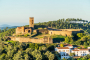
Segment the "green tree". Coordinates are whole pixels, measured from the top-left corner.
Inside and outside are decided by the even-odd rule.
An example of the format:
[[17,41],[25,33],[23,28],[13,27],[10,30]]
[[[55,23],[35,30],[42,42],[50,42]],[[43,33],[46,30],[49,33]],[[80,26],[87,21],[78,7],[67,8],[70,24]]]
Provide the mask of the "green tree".
[[0,56],[0,60],[4,60],[6,55],[5,53],[1,55]]
[[29,44],[29,48],[35,49],[35,44],[31,43]]
[[54,58],[54,54],[50,53],[52,52],[47,51],[45,54],[46,56],[49,60],[53,60]]
[[86,41],[87,40],[87,36],[83,36],[83,38],[82,36],[80,40],[82,41]]
[[42,47],[42,50],[45,51],[48,49],[46,47]]
[[81,38],[82,37],[86,35],[83,33],[77,33],[77,36]]
[[84,41],[84,46],[88,46],[89,45],[85,42]]
[[35,44],[35,49],[38,49],[38,44]]
[[30,56],[27,54],[23,55],[25,56],[25,60],[30,60]]
[[77,45],[81,45],[81,41],[76,41],[75,44]]
[[30,55],[33,51],[31,48],[27,48],[25,51],[26,53]]
[[42,60],[42,56],[40,51],[38,50],[34,50],[32,53],[32,54],[34,58],[34,59],[38,60]]
[[14,54],[13,60],[23,60],[24,59],[23,56],[23,52],[22,51],[18,51],[18,53]]
[[78,47],[78,49],[81,49],[83,47]]
[[60,47],[64,47],[64,45],[62,44],[60,44]]
[[69,43],[70,41],[69,37],[66,37],[65,40],[66,43]]
[[14,52],[13,50],[9,50],[7,53],[6,57],[9,58],[7,59],[13,58]]

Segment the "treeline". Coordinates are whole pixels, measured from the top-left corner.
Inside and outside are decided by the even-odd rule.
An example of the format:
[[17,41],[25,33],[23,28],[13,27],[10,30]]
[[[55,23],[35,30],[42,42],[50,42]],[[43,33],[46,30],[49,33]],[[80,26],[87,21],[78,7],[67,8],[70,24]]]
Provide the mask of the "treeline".
[[15,28],[9,29],[5,28],[7,29],[1,30],[0,37],[11,36],[13,36],[11,35],[15,33]]
[[11,28],[13,29],[5,29],[1,31],[5,31],[3,32],[1,32],[0,35],[0,40],[2,41],[6,41],[9,40],[5,37],[7,36],[12,36],[15,32],[15,28]]
[[[52,21],[40,23],[40,22],[35,24],[35,26],[46,26],[59,29],[82,29],[89,33],[90,33],[90,22],[89,22],[85,20],[80,19],[76,18],[78,19],[71,18],[67,18],[69,19],[60,19],[56,21]],[[69,23],[72,21],[79,21],[88,22],[86,23]],[[27,24],[27,26],[28,26],[28,25]]]
[[6,27],[6,28],[2,30],[0,28],[0,33],[4,32],[8,30],[8,27]]

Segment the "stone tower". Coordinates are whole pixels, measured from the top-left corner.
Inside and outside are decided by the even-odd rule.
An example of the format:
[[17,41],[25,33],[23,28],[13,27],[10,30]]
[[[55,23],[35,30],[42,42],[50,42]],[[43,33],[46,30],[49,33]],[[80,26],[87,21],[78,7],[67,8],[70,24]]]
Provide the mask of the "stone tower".
[[29,17],[29,27],[35,28],[34,27],[34,17]]
[[22,35],[25,31],[25,29],[23,25],[22,28]]

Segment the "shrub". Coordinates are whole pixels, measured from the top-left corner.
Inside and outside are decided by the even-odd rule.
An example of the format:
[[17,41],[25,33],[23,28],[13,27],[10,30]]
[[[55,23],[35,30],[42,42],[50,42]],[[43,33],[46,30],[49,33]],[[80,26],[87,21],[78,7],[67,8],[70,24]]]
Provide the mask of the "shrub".
[[83,47],[78,47],[78,49],[81,49]]
[[30,36],[29,35],[29,34],[25,34],[24,37]]

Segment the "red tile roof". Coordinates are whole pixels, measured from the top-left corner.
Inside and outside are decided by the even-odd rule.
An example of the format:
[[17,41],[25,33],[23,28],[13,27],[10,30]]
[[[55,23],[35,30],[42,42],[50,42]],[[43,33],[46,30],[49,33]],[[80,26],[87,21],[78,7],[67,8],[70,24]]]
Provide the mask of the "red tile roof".
[[57,47],[55,48],[62,49],[70,49],[67,47]]
[[79,49],[82,50],[89,50],[87,49]]
[[83,49],[73,48],[75,49],[71,51],[76,51],[85,50],[89,50],[87,49]]
[[74,51],[80,51],[78,50],[71,50]]

